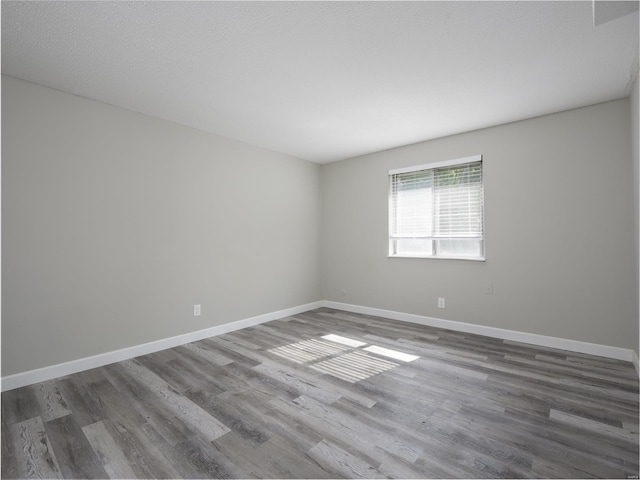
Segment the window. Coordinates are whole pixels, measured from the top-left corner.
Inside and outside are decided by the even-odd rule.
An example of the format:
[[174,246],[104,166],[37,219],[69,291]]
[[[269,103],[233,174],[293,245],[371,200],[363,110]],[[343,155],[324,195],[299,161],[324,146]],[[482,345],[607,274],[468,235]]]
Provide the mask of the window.
[[404,257],[453,258],[484,260],[484,232],[482,155],[454,160],[393,170],[389,171],[390,183],[389,206],[389,256]]

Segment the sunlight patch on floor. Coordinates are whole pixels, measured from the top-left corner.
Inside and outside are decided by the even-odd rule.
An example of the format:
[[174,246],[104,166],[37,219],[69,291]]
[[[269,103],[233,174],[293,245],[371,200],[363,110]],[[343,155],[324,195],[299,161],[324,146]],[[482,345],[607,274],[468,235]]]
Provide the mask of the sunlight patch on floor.
[[324,336],[321,338],[335,342],[352,347],[359,347],[367,344],[366,343],[355,340],[337,335],[333,334],[324,335]]
[[421,357],[412,355],[397,351],[373,345],[363,349],[363,350],[380,355],[392,358],[406,362],[411,362]]
[[278,347],[270,350],[270,352],[298,363],[304,363],[316,360],[347,350],[348,346],[337,345],[319,340],[313,339]]
[[365,342],[334,334],[327,334],[318,339],[307,340],[278,347],[268,350],[272,353],[297,363],[306,364],[312,369],[352,383],[366,379],[373,376],[401,365],[389,359],[405,362],[413,361],[421,357],[374,345],[367,346]]
[[393,368],[400,364],[376,358],[360,351],[354,351],[311,365],[310,368],[336,377],[352,383],[359,381]]

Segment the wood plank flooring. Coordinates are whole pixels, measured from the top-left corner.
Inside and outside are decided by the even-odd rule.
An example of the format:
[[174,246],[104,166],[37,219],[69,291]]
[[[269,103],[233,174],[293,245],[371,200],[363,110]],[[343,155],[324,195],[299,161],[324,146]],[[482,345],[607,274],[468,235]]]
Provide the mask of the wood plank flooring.
[[2,393],[2,478],[638,478],[638,376],[630,363],[327,309],[320,309],[153,354]]

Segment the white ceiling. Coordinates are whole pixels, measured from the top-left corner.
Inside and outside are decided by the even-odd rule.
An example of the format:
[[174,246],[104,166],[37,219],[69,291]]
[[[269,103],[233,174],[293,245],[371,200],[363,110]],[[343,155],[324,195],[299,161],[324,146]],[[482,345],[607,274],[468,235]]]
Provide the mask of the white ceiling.
[[638,64],[638,11],[594,26],[590,2],[87,2],[2,2],[2,73],[211,132],[315,162],[324,163],[425,140],[628,96]]

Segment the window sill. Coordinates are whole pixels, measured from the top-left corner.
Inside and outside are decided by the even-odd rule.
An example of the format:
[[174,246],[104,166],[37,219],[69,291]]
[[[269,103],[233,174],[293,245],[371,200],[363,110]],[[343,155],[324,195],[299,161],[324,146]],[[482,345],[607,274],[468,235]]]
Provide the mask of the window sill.
[[477,262],[486,262],[486,257],[468,257],[446,256],[431,256],[423,255],[425,256],[415,255],[409,255],[397,254],[391,255],[391,254],[386,257],[391,258],[407,258],[424,259],[447,260],[457,260]]

